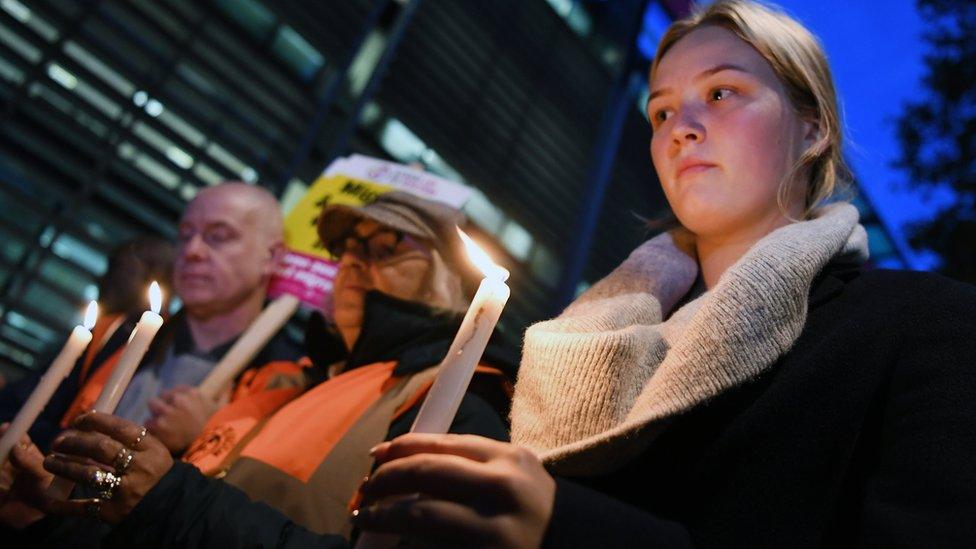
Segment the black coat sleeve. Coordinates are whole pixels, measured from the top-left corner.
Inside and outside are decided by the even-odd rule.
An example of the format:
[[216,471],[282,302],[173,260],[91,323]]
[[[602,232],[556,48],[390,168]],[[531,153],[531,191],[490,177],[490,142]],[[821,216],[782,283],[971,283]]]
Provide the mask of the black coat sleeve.
[[666,548],[692,547],[688,532],[679,524],[660,518],[594,490],[557,477],[557,486],[553,512],[543,544],[544,548],[585,547],[602,547],[607,548],[644,546]]
[[976,410],[976,287],[933,277],[903,312],[901,329],[893,328],[901,348],[885,394],[879,439],[872,444],[878,449],[866,471],[860,512],[860,543],[865,546],[905,546],[954,547],[971,546],[976,538]]
[[251,501],[243,492],[225,483],[205,477],[193,465],[177,462],[147,494],[126,518],[103,539],[102,547],[126,549],[133,547],[217,547],[228,549],[243,547],[314,548],[337,549],[349,546],[343,537],[332,535],[320,535],[298,526],[278,511],[265,504]]

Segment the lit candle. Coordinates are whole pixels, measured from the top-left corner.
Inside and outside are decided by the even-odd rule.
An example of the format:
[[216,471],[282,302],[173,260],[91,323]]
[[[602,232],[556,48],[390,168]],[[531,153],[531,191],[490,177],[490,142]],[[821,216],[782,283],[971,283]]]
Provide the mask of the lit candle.
[[[150,310],[145,311],[131,333],[127,344],[93,407],[95,411],[102,413],[113,413],[150,345],[163,323],[162,317],[158,314],[162,303],[161,291],[157,282],[153,281],[150,285],[148,293],[150,305]],[[75,483],[63,477],[55,477],[47,495],[56,499],[67,499]]]
[[425,433],[446,433],[449,428],[491,336],[510,294],[510,289],[505,283],[509,274],[507,270],[494,264],[488,255],[463,232],[458,229],[469,258],[485,275],[471,303],[445,359],[441,363],[439,372],[422,405],[410,431]]
[[46,405],[63,380],[69,373],[92,339],[91,330],[95,324],[98,312],[97,302],[93,301],[88,305],[83,324],[74,328],[64,346],[41,379],[0,440],[0,467],[5,463],[13,447],[29,429]]
[[254,357],[280,329],[283,324],[293,315],[299,304],[298,297],[286,294],[279,297],[267,306],[246,329],[199,386],[202,393],[215,400],[220,393],[250,362]]
[[150,310],[145,311],[131,334],[127,344],[111,374],[94,405],[94,410],[103,413],[113,413],[150,345],[163,323],[162,317],[158,314],[161,307],[162,299],[161,291],[157,282],[153,281],[150,286],[149,291]]
[[[486,253],[482,250],[462,231],[458,229],[469,258],[485,275],[473,299],[451,346],[411,428],[411,432],[432,433],[447,433],[461,402],[510,294],[510,289],[505,283],[509,274],[507,270],[494,264]],[[389,549],[397,546],[400,536],[374,532],[363,532],[357,540],[356,549]]]

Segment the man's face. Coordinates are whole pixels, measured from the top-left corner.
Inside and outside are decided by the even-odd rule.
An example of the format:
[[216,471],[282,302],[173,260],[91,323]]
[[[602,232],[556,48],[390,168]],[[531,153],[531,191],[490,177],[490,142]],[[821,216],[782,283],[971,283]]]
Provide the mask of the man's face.
[[176,292],[190,315],[204,318],[230,311],[257,292],[264,292],[268,280],[275,268],[272,242],[260,219],[262,213],[253,198],[228,188],[215,187],[203,191],[189,204],[179,225],[178,251],[174,267],[174,283]]

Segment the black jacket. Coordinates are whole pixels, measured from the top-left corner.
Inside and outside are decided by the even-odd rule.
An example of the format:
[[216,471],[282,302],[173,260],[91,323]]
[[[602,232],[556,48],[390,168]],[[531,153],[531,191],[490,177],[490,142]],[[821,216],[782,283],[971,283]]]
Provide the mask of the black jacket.
[[806,326],[791,350],[761,377],[676,418],[638,459],[613,474],[598,478],[559,480],[555,507],[545,544],[552,547],[700,546],[705,547],[973,547],[976,543],[976,288],[934,275],[886,271],[850,271],[828,271],[814,283]]

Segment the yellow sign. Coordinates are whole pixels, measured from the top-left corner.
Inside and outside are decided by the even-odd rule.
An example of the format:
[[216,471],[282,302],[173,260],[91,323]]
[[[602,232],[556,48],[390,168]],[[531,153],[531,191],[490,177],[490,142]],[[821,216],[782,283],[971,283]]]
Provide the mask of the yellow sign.
[[394,189],[394,187],[341,175],[322,175],[310,188],[289,214],[285,221],[285,244],[291,250],[308,255],[331,259],[317,235],[318,218],[324,206],[331,204],[341,204],[357,206],[372,203],[379,195]]

